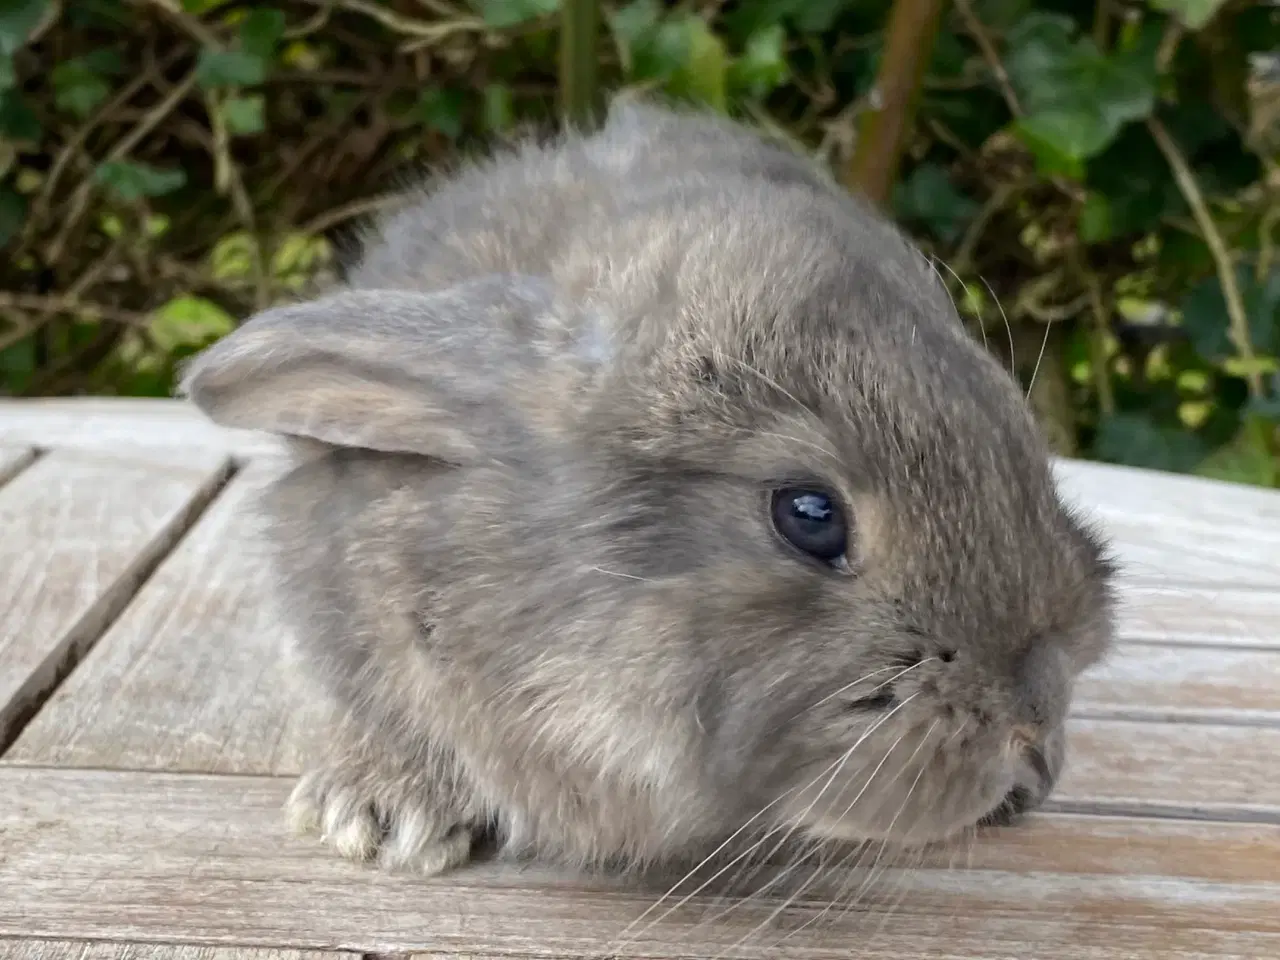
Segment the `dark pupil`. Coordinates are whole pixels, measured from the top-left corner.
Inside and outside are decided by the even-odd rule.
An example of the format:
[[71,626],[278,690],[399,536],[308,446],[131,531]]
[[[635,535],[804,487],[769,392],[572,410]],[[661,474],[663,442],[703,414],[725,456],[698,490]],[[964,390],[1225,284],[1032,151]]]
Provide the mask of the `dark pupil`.
[[838,505],[831,497],[821,491],[797,489],[786,489],[775,492],[773,508],[774,523],[780,534],[796,548],[820,560],[829,561],[837,559],[846,552],[846,526]]

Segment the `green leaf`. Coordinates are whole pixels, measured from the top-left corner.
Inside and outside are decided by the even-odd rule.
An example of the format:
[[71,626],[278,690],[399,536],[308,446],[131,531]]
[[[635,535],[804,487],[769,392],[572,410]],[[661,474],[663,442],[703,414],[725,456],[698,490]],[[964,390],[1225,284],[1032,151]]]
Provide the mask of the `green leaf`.
[[636,51],[651,40],[661,13],[657,0],[634,0],[616,11],[609,19],[609,26],[629,73],[632,69]]
[[509,129],[515,121],[512,91],[508,85],[500,83],[490,83],[483,90],[483,113],[485,128],[492,132],[501,132]]
[[38,119],[17,90],[0,92],[0,138],[20,142],[34,142],[40,140],[43,132]]
[[896,187],[894,193],[894,207],[897,215],[906,221],[926,224],[935,236],[948,243],[955,241],[981,207],[977,202],[954,187],[944,169],[937,164],[923,163],[916,167],[907,178]]
[[1195,475],[1211,479],[1269,487],[1275,487],[1280,476],[1280,465],[1263,442],[1259,442],[1258,432],[1250,430],[1247,425],[1232,440],[1213,452],[1194,469]]
[[221,110],[224,123],[231,134],[240,136],[257,134],[265,129],[264,109],[265,105],[264,97],[260,94],[226,98],[221,105]]
[[1040,160],[1046,172],[1082,174],[1084,161],[1102,152],[1117,137],[1125,125],[1148,115],[1154,110],[1157,81],[1154,54],[1146,45],[1104,56],[1090,38],[1074,38],[1075,24],[1064,16],[1039,13],[1028,16],[1009,32],[1005,68],[1026,114],[1013,128]]
[[423,92],[413,111],[427,127],[442,134],[451,139],[459,138],[463,128],[462,112],[465,98],[462,91],[455,89],[443,89],[437,88]]
[[13,89],[16,85],[16,73],[11,55],[5,54],[0,54],[0,93]]
[[248,13],[240,25],[240,50],[269,64],[273,60],[278,45],[284,34],[286,26],[286,16],[281,10],[269,8],[255,8]]
[[1153,8],[1173,15],[1184,25],[1192,30],[1199,30],[1207,24],[1224,4],[1226,0],[1150,0]]
[[[654,29],[639,34],[630,50],[631,70],[633,78],[661,82],[668,94],[676,98],[699,101],[720,110],[726,109],[729,59],[723,40],[699,17],[685,14],[661,20]],[[628,26],[635,29],[639,21]]]
[[216,51],[205,48],[201,51],[197,60],[196,73],[197,82],[205,89],[258,85],[266,79],[267,63],[262,57],[243,51]]
[[[1209,361],[1219,363],[1237,355],[1238,351],[1230,335],[1230,321],[1224,296],[1217,276],[1211,276],[1188,292],[1181,303],[1182,325],[1196,352]],[[1280,268],[1274,269],[1267,283],[1258,283],[1252,269],[1240,263],[1236,269],[1236,278],[1248,323],[1251,342],[1255,352],[1274,356],[1280,353]]]
[[477,7],[484,21],[491,27],[504,28],[516,26],[548,16],[557,11],[560,5],[560,0],[473,0],[473,5]]
[[140,163],[117,161],[100,164],[95,171],[95,180],[104,186],[123,202],[133,202],[143,197],[161,196],[181,188],[186,182],[186,174],[180,169],[163,169]]
[[27,215],[27,201],[22,195],[8,187],[0,185],[0,248],[4,247],[21,229]]
[[749,37],[742,53],[732,64],[729,75],[730,85],[760,99],[789,80],[790,72],[785,53],[786,32],[781,25],[775,24],[758,30]]
[[1150,469],[1182,473],[1189,472],[1202,460],[1207,452],[1202,441],[1195,435],[1182,430],[1158,424],[1145,414],[1133,413],[1120,413],[1101,419],[1095,439],[1094,452],[1098,459],[1109,462]]
[[206,299],[194,296],[183,296],[171,300],[153,313],[148,324],[148,331],[156,345],[169,353],[183,347],[200,347],[232,332],[235,327],[234,318],[215,303]]
[[1088,245],[1107,241],[1115,235],[1114,219],[1111,203],[1105,195],[1094,192],[1088,196],[1082,208],[1078,224],[1080,239]]
[[32,34],[48,14],[53,13],[51,0],[0,0],[0,55],[11,55],[24,46]]
[[124,69],[120,59],[108,51],[99,51],[94,54],[69,60],[57,65],[51,73],[56,106],[84,119],[110,94],[110,84],[103,78],[117,73]]

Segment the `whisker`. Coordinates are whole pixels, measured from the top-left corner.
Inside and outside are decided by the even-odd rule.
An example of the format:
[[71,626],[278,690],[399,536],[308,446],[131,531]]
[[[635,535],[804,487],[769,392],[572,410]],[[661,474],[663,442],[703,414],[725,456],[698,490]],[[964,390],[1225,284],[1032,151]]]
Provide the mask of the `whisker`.
[[1044,321],[1045,331],[1038,357],[1030,379],[1026,394],[1026,398],[1030,398],[1047,346],[1047,342],[1049,338],[1051,321]]

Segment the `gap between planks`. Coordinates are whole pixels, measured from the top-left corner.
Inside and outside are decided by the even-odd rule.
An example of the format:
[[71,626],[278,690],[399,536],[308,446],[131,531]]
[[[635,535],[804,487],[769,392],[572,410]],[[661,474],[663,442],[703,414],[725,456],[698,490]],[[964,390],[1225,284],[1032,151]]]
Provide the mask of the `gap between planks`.
[[7,667],[0,681],[0,754],[11,745],[25,726],[130,603],[171,550],[198,521],[203,512],[235,475],[230,458],[202,451],[155,453],[139,459],[76,451],[52,451],[38,457],[33,454],[0,490],[0,526],[10,535],[0,547],[5,576],[0,582],[0,651]]

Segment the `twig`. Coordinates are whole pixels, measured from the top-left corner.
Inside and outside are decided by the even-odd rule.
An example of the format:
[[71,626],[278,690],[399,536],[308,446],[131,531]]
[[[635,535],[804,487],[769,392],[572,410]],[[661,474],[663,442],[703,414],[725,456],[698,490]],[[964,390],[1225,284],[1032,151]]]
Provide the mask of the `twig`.
[[[29,241],[30,233],[48,212],[54,194],[63,175],[74,156],[83,146],[92,132],[106,119],[114,114],[156,78],[152,71],[147,71],[130,82],[113,97],[99,108],[87,122],[79,126],[59,151],[52,164],[39,193],[32,205],[32,211],[25,226],[23,244]],[[182,56],[183,50],[169,53],[160,66],[164,69],[176,62]]]
[[177,0],[147,0],[153,5],[159,8],[200,44],[216,51],[224,48],[225,44],[197,18],[190,15]]
[[1245,373],[1251,396],[1261,399],[1266,392],[1251,341],[1247,317],[1230,254],[1209,210],[1201,190],[1180,150],[1160,121],[1155,116],[1147,118],[1147,127],[1170,167],[1176,183],[1191,209],[1204,240],[1210,249],[1227,308],[1232,336],[1246,368]]
[[955,6],[968,32],[977,45],[984,59],[995,78],[997,85],[1013,116],[1020,119],[1023,115],[1023,110],[994,44],[988,35],[984,26],[976,15],[969,0],[955,0]]
[[[144,119],[114,146],[107,154],[107,162],[118,161],[127,154],[139,143],[167,116],[177,107],[195,85],[196,75],[194,69],[170,91],[161,102],[148,111]],[[82,216],[94,189],[94,181],[90,178],[80,184],[70,202],[71,209],[63,219],[62,228],[46,249],[45,261],[51,263],[57,260],[71,231]]]
[[1077,264],[1087,288],[1093,315],[1094,329],[1089,337],[1090,355],[1090,366],[1101,412],[1107,417],[1116,412],[1116,403],[1108,365],[1106,337],[1110,330],[1108,313],[1101,294],[1101,287],[1096,276],[1083,262]]
[[406,194],[391,194],[362,199],[334,208],[316,216],[301,227],[303,233],[314,235],[321,234],[346,221],[387,210],[405,201]]
[[0,291],[0,309],[4,309],[39,314],[41,318],[33,322],[20,323],[16,329],[0,336],[0,351],[4,350],[38,330],[45,322],[60,314],[89,315],[130,326],[145,326],[149,321],[148,315],[138,312],[63,296],[51,296]]
[[471,16],[460,16],[454,19],[432,22],[426,22],[402,16],[389,9],[365,0],[301,0],[312,6],[333,6],[370,17],[394,32],[431,41],[439,41],[455,33],[478,31],[486,27],[482,18]]

